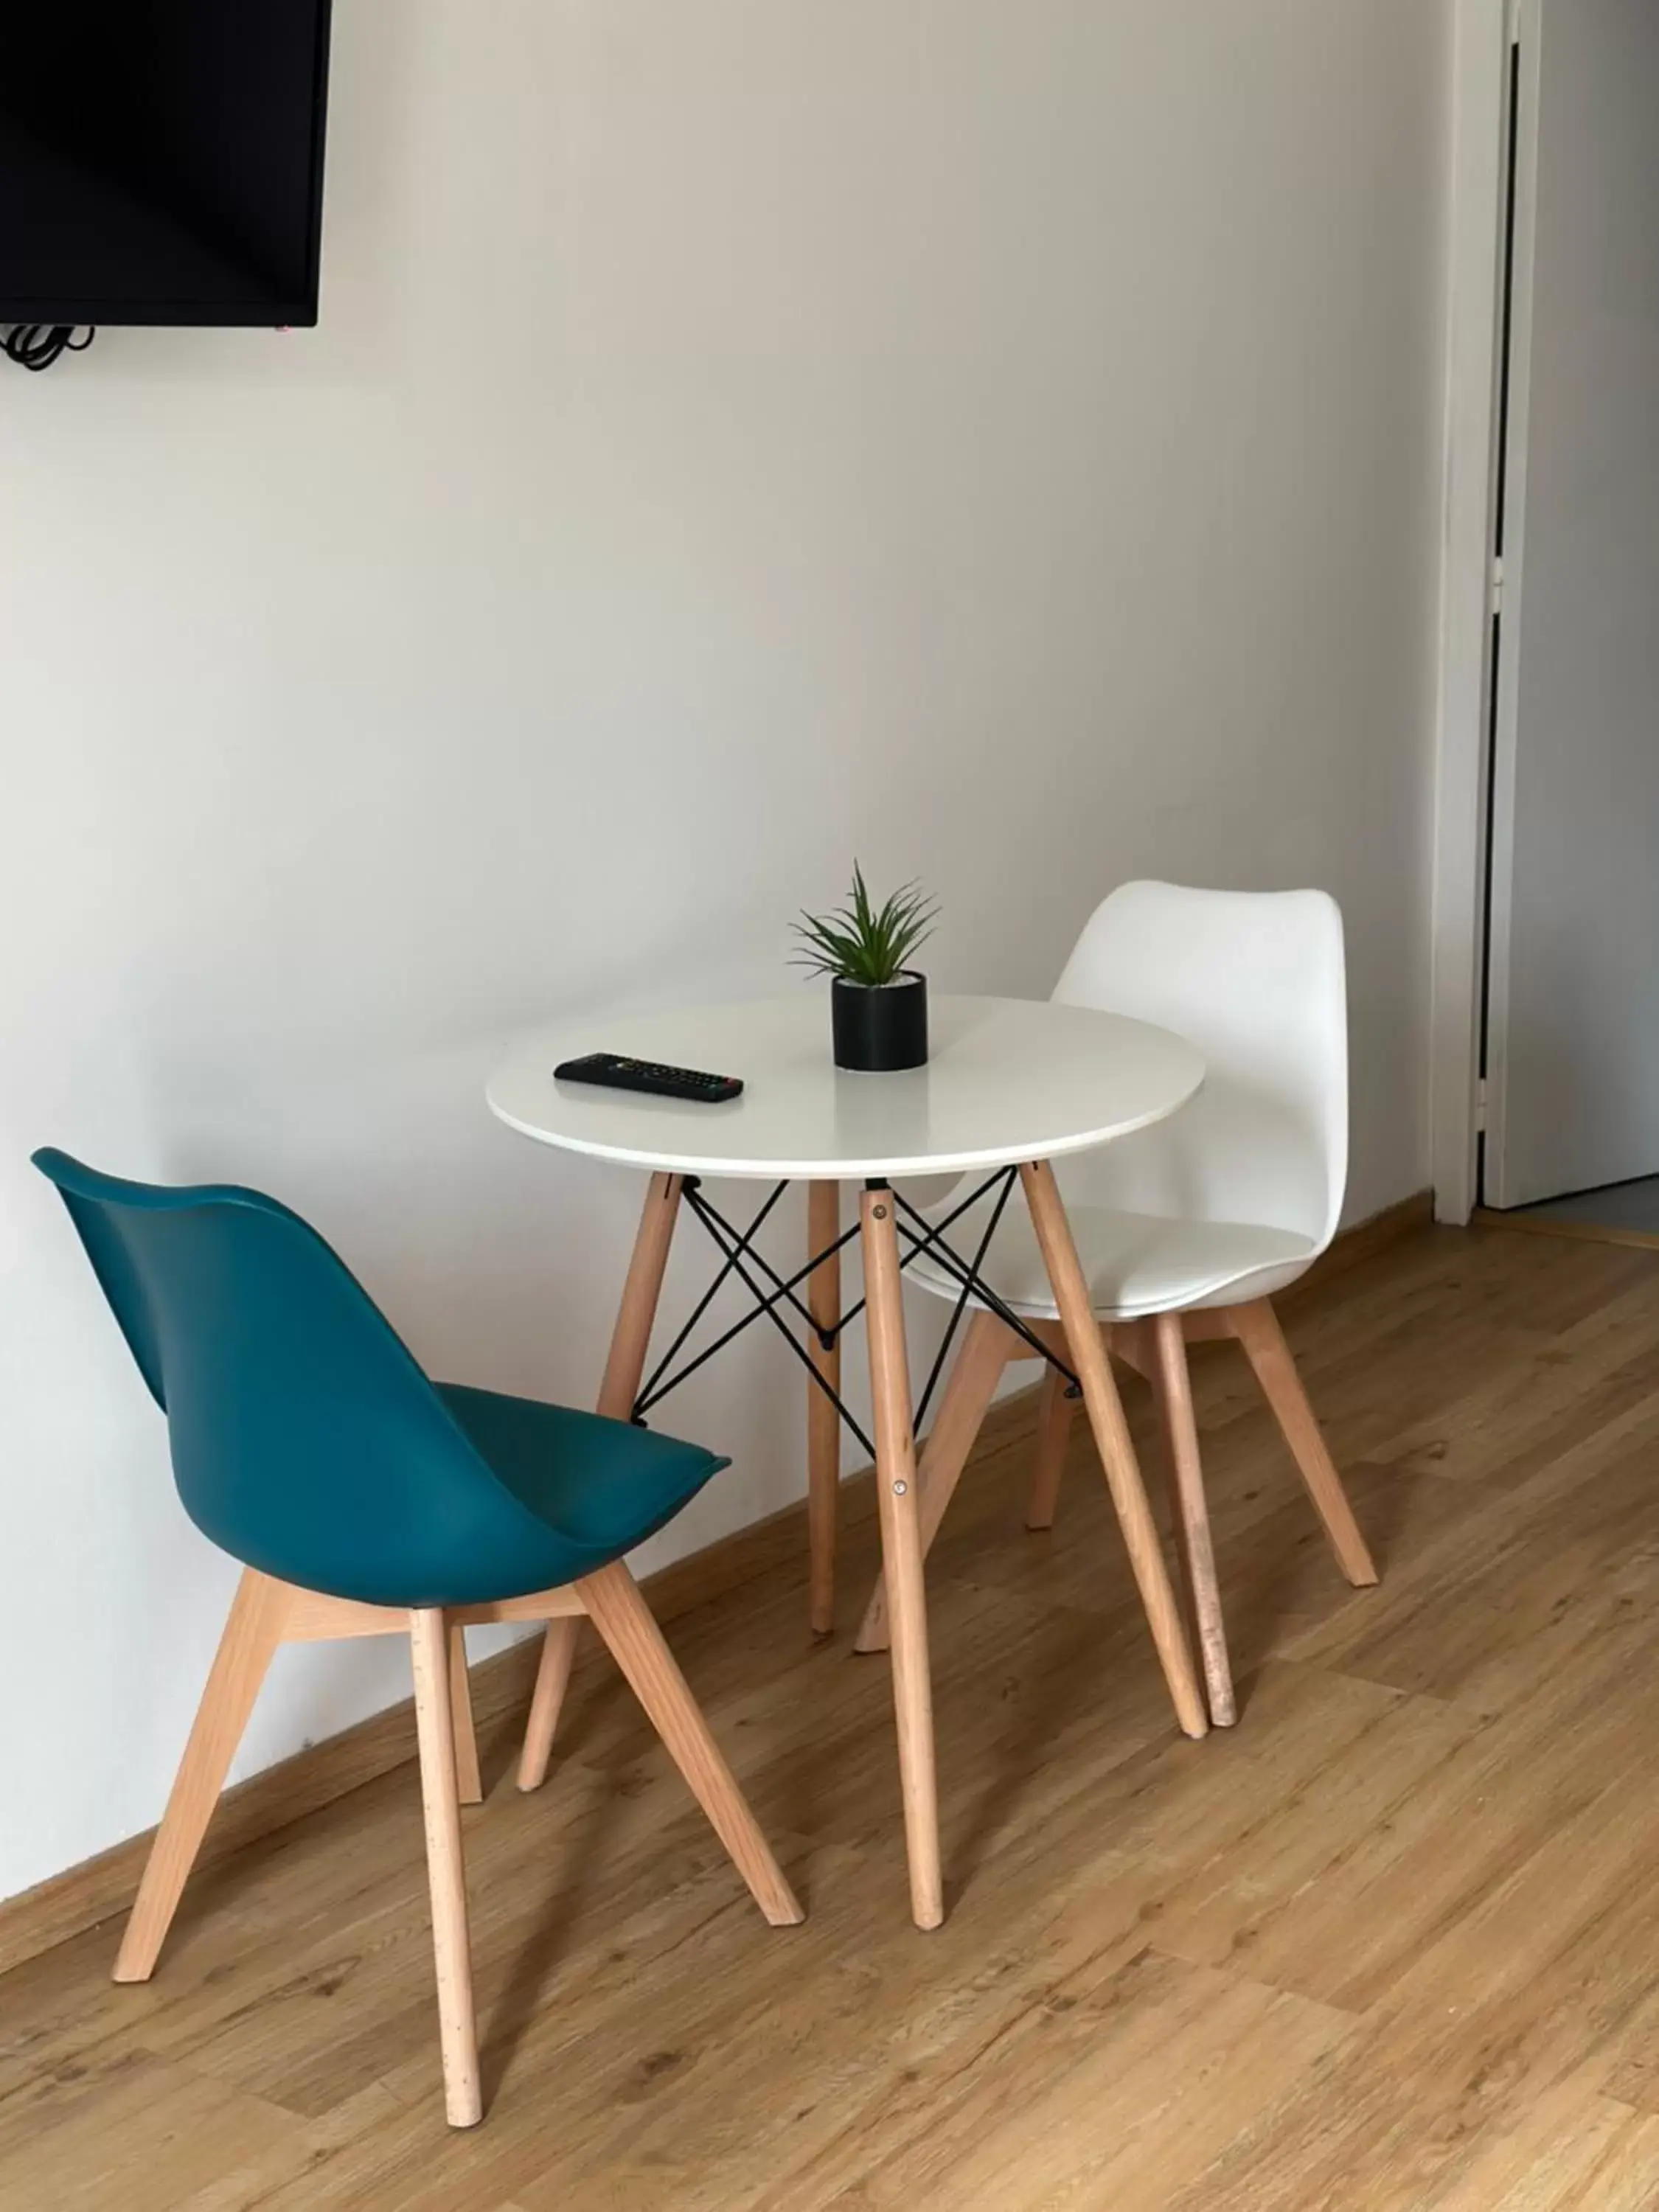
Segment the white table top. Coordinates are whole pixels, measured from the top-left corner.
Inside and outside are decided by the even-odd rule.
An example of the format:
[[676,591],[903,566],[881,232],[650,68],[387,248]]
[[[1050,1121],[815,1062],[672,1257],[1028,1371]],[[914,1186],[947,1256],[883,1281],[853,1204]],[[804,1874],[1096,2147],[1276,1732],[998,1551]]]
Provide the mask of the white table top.
[[[488,1085],[489,1106],[505,1123],[540,1142],[658,1171],[738,1177],[846,1180],[990,1168],[1081,1151],[1166,1118],[1199,1088],[1205,1068],[1197,1050],[1174,1033],[1124,1017],[1044,1001],[966,997],[934,997],[930,1006],[931,1060],[924,1068],[886,1074],[838,1071],[831,1057],[830,1003],[824,993],[805,987],[790,997],[700,1009],[597,1016],[520,1045]],[[713,1106],[554,1081],[556,1062],[599,1049],[742,1078],[746,1088],[739,1099]]]

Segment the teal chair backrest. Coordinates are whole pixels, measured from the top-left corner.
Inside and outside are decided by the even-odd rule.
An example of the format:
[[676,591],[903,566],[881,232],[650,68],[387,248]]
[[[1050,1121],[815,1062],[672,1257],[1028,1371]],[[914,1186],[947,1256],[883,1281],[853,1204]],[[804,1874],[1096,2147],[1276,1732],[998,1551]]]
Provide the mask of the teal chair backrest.
[[480,1599],[521,1593],[527,1563],[545,1562],[550,1532],[490,1471],[384,1316],[323,1238],[278,1201],[237,1185],[167,1188],[107,1177],[50,1148],[33,1162],[58,1186],[148,1387],[167,1414],[177,1487],[188,1516],[215,1543],[243,1562],[301,1587],[398,1607],[455,1601],[458,1574]]

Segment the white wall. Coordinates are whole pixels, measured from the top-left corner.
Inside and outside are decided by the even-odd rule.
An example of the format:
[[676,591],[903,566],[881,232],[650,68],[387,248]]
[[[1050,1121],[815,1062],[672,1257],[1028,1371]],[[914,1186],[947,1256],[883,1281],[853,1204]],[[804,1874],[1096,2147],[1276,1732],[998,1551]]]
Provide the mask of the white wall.
[[[50,1139],[132,1174],[268,1184],[319,1221],[441,1372],[580,1401],[592,1392],[638,1192],[628,1176],[545,1156],[490,1123],[480,1086],[514,1029],[617,997],[731,994],[777,984],[793,908],[836,894],[855,851],[879,880],[920,872],[945,902],[931,967],[940,985],[1041,993],[1097,897],[1130,872],[1244,885],[1328,884],[1346,907],[1353,965],[1355,1216],[1424,1184],[1425,823],[1437,536],[1444,0],[337,0],[323,327],[314,334],[111,332],[46,377],[0,376],[0,1769],[28,1780],[0,1825],[0,1895],[46,1875],[155,1819],[233,1579],[176,1508],[161,1431],[29,1146]],[[684,1397],[677,1418],[739,1462],[658,1548],[690,1548],[799,1490],[798,1377],[758,1343]],[[238,1766],[246,1771],[404,1692],[404,1662],[380,1644],[285,1656]]]

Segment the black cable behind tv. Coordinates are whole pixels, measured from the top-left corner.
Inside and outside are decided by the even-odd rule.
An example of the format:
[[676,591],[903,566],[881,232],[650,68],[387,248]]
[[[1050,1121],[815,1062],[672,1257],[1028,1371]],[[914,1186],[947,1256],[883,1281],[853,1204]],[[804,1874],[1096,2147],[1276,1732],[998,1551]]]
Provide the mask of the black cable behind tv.
[[39,326],[45,335],[95,325],[309,325],[317,320],[330,0],[46,0],[9,12],[0,82],[0,325]]
[[88,326],[85,337],[76,339],[75,325],[26,324],[15,325],[0,339],[0,352],[21,367],[36,373],[52,367],[65,352],[82,352],[88,348],[96,334],[95,326]]

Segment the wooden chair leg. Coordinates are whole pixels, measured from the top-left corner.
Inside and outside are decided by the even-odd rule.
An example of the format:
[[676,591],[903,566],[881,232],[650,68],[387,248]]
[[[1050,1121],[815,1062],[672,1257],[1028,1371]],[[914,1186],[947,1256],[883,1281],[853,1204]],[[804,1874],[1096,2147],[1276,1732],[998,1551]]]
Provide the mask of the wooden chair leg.
[[1369,1548],[1354,1516],[1271,1302],[1265,1298],[1227,1310],[1229,1323],[1243,1346],[1285,1437],[1345,1577],[1356,1587],[1376,1585],[1379,1577]]
[[410,1612],[410,1626],[440,2021],[446,2112],[450,2124],[459,2129],[475,2125],[482,2117],[482,2094],[477,2056],[450,1679],[449,1649],[443,1612],[434,1607]]
[[[817,1383],[810,1383],[807,1390],[810,1618],[812,1632],[822,1637],[833,1632],[841,1452],[841,1417],[835,1404]],[[827,1346],[815,1334],[809,1336],[807,1349],[813,1368],[835,1391],[840,1389],[841,1259],[838,1252],[821,1264],[806,1279],[808,1312],[821,1329],[836,1331]],[[808,1184],[808,1256],[827,1251],[840,1236],[840,1188],[834,1181],[816,1180]]]
[[471,1694],[464,1627],[453,1624],[448,1630],[448,1659],[452,1718],[459,1801],[464,1804],[480,1804],[483,1796]]
[[799,1923],[805,1917],[627,1565],[618,1561],[577,1583],[577,1594],[770,1924],[776,1926]]
[[1179,1543],[1212,1723],[1219,1726],[1231,1726],[1236,1719],[1236,1703],[1216,1572],[1182,1319],[1177,1312],[1158,1315],[1153,1325],[1157,1358],[1156,1385],[1168,1443]]
[[1028,1498],[1026,1525],[1030,1531],[1047,1531],[1054,1525],[1076,1401],[1066,1395],[1069,1386],[1058,1369],[1046,1364],[1037,1414],[1036,1456]]
[[[937,1534],[1007,1362],[1011,1348],[1005,1324],[988,1312],[977,1311],[970,1317],[933,1429],[921,1454],[917,1469],[921,1548],[924,1559]],[[885,1576],[879,1576],[855,1639],[854,1650],[867,1654],[889,1649],[890,1637]]]
[[1022,1182],[1092,1428],[1143,1604],[1180,1726],[1189,1737],[1207,1734],[1207,1714],[1158,1536],[1086,1281],[1051,1168],[1045,1162],[1021,1166]]
[[517,1786],[522,1791],[533,1791],[544,1782],[561,1709],[567,1689],[580,1633],[580,1620],[573,1616],[550,1620],[545,1632],[528,1722],[518,1768]]
[[112,1974],[118,1983],[140,1982],[150,1977],[228,1771],[276,1649],[282,1640],[291,1596],[288,1588],[249,1568],[243,1573],[126,1928]]

